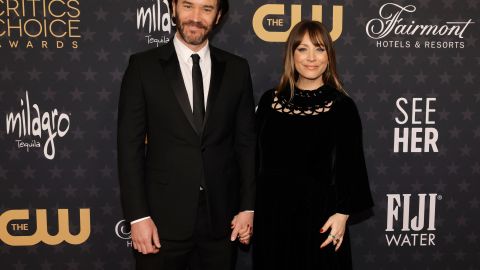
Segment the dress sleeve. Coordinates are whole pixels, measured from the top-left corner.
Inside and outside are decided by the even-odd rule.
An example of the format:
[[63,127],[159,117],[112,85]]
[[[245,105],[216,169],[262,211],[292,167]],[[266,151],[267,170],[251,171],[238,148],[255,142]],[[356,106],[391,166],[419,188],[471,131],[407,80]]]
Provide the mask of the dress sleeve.
[[336,112],[338,117],[336,119],[336,144],[334,158],[334,167],[336,194],[336,213],[351,214],[365,210],[373,206],[373,201],[371,196],[363,149],[361,120],[356,106],[352,99],[347,96],[341,96],[336,105]]
[[263,124],[264,119],[267,111],[272,102],[273,98],[274,90],[267,90],[261,97],[256,109],[255,118],[255,126],[257,134],[258,134],[260,129]]
[[268,90],[261,97],[256,109],[255,118],[255,131],[257,135],[257,142],[255,160],[256,158],[255,173],[258,176],[261,166],[262,159],[263,159],[261,151],[260,142],[259,136],[261,135],[262,131],[266,118],[269,107],[272,103],[274,90]]

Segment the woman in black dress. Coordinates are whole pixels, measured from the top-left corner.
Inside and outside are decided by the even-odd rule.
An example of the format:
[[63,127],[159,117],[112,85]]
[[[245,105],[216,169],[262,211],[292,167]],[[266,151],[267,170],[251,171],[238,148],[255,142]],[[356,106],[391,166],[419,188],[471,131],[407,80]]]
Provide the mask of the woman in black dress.
[[277,88],[266,92],[262,97],[257,109],[258,159],[257,197],[255,212],[253,248],[253,261],[255,270],[282,269],[294,270],[327,269],[352,269],[349,237],[347,223],[349,215],[373,206],[369,187],[363,152],[361,123],[357,109],[352,99],[345,94],[336,71],[335,55],[329,31],[318,21],[302,21],[293,28],[287,40],[283,75]]

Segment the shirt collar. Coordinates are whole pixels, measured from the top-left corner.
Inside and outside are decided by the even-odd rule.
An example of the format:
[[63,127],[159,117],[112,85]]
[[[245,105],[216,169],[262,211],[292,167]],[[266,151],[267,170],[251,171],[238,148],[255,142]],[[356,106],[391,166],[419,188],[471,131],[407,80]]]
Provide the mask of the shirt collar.
[[197,52],[194,52],[183,43],[177,37],[178,33],[176,33],[174,37],[173,42],[178,58],[182,61],[186,63],[191,63],[191,55],[194,54],[198,54],[200,57],[200,62],[201,62],[210,57],[210,52],[208,39],[204,47]]

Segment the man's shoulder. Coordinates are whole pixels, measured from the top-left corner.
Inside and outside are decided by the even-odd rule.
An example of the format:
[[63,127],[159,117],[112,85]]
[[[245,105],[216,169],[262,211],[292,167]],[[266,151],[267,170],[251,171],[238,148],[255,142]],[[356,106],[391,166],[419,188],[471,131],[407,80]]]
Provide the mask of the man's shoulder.
[[133,60],[134,59],[141,61],[146,61],[156,59],[169,52],[171,49],[169,44],[166,44],[159,47],[152,48],[141,51],[134,53],[130,56]]
[[210,48],[211,54],[218,58],[220,60],[227,62],[237,63],[246,64],[247,62],[247,60],[246,59],[242,57],[227,51],[221,49],[214,46],[210,46]]

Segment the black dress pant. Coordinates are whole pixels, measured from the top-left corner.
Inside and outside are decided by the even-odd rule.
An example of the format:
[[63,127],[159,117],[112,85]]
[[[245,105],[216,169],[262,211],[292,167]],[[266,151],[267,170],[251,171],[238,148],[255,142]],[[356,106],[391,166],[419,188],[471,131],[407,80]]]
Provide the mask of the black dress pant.
[[235,242],[230,241],[229,236],[218,239],[211,236],[210,225],[206,201],[206,196],[204,191],[200,191],[198,209],[194,233],[190,239],[180,241],[162,240],[162,236],[159,234],[161,245],[160,251],[156,254],[143,255],[135,250],[136,266],[136,270],[230,270],[234,269],[236,253]]

